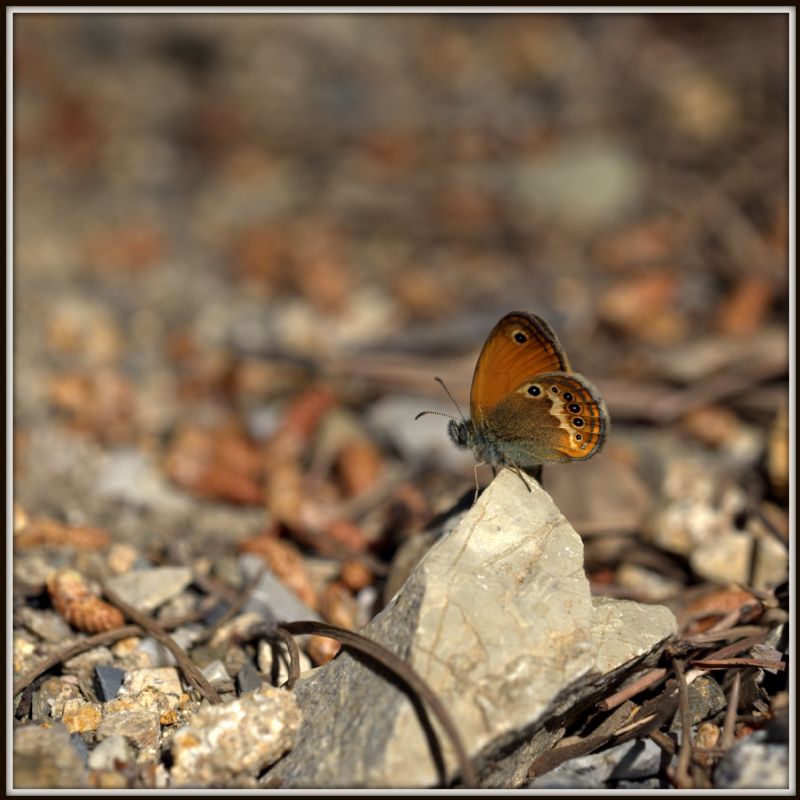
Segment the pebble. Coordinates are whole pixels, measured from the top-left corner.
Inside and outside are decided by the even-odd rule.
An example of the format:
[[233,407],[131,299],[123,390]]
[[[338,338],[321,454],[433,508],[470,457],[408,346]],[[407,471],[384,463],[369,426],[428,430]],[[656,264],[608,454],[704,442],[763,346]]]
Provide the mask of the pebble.
[[714,773],[714,786],[718,789],[772,789],[789,788],[789,752],[788,743],[770,741],[770,733],[766,730],[760,730],[737,742],[730,751],[719,763]]
[[[693,726],[715,715],[725,708],[727,702],[724,692],[716,681],[709,676],[702,675],[695,679],[688,687],[688,702],[691,722]],[[680,709],[678,708],[669,729],[671,733],[681,730],[681,716]]]
[[637,781],[657,775],[660,769],[661,750],[651,739],[636,739],[617,746],[581,757],[571,759],[529,783],[527,788],[542,789],[598,789],[605,788],[608,781]]
[[151,612],[163,603],[181,593],[192,582],[192,573],[190,568],[165,566],[148,569],[135,570],[109,579],[107,584],[112,591],[119,595],[122,600],[143,612]]
[[[138,645],[139,653],[147,655],[148,661],[147,666],[158,667],[175,666],[177,662],[171,652],[160,642],[151,637],[147,637]],[[171,637],[179,647],[185,650],[190,650],[195,642],[199,640],[204,632],[203,626],[198,625],[183,626],[169,633]]]
[[86,786],[86,774],[83,757],[75,747],[68,731],[63,725],[57,724],[49,728],[36,725],[29,725],[15,730],[13,747],[14,789],[49,788],[65,789],[70,788],[80,788]]
[[110,771],[118,769],[118,765],[129,764],[133,762],[135,757],[133,750],[124,737],[120,735],[112,735],[102,741],[88,754],[88,767],[93,770],[106,770]]
[[96,666],[107,665],[111,663],[113,659],[111,651],[105,646],[94,648],[78,655],[64,662],[63,668],[66,673],[73,674],[88,680],[92,679]]
[[87,764],[89,752],[86,742],[80,733],[75,732],[70,735],[70,740],[73,746],[80,755],[85,766]]
[[122,684],[126,674],[124,670],[108,665],[97,665],[95,668],[95,684],[99,699],[105,702],[115,698]]
[[239,695],[241,695],[258,690],[264,682],[251,662],[246,662],[239,671],[236,677],[236,682]]
[[221,691],[232,691],[234,684],[233,679],[228,672],[225,666],[221,661],[217,659],[205,666],[202,670],[203,674],[212,686]]
[[75,682],[67,677],[53,677],[45,680],[33,694],[31,714],[33,722],[40,722],[48,718],[58,719],[62,716],[65,704],[71,700],[79,700],[83,698],[79,688]]
[[62,720],[66,726],[70,733],[78,733],[96,730],[102,719],[102,714],[100,704],[88,702],[78,699],[73,699],[67,701],[64,705]]
[[138,711],[122,711],[105,716],[97,730],[97,739],[101,741],[112,736],[123,736],[139,750],[155,750],[158,744],[160,731],[159,713],[155,710],[142,710]]
[[260,558],[250,555],[241,555],[239,564],[247,580],[251,580],[259,571],[263,570],[260,578],[244,608],[244,612],[255,612],[265,622],[307,620],[319,620],[319,616],[306,605],[292,592],[283,585],[274,574],[264,568],[263,562]]
[[273,687],[265,686],[258,690],[224,704],[203,707],[193,716],[189,724],[175,733],[172,742],[173,767],[171,772],[172,786],[248,786],[256,789],[256,776],[293,747],[301,722],[301,716],[293,694]]
[[19,621],[30,631],[46,641],[63,643],[75,637],[70,627],[59,614],[51,610],[40,611],[23,605],[18,611]]
[[164,694],[179,696],[183,693],[183,690],[178,672],[174,667],[162,667],[158,668],[149,668],[133,670],[126,674],[121,694],[132,695],[138,694],[147,688],[154,689]]

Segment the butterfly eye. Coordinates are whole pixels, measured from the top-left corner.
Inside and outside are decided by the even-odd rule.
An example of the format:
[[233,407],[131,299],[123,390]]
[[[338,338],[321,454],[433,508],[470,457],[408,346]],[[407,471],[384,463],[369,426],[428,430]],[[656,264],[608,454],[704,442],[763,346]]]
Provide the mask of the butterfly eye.
[[577,427],[581,427],[585,424],[583,419],[579,417],[575,417],[572,421],[573,425]]
[[573,413],[576,413],[580,412],[580,405],[576,403],[573,403],[568,406],[569,411]]
[[528,389],[528,393],[532,396],[536,396],[540,395],[541,391],[538,386],[530,386]]
[[573,397],[571,393],[567,392],[566,391],[563,395],[564,401],[568,402],[572,401]]
[[527,342],[527,336],[521,332],[518,331],[514,333],[513,337],[516,342],[520,344]]

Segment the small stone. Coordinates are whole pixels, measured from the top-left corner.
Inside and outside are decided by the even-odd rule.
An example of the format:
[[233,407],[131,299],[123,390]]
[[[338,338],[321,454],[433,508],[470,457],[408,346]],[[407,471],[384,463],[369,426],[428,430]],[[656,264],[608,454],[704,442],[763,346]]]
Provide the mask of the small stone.
[[124,670],[114,667],[106,665],[97,665],[95,668],[95,683],[99,699],[104,702],[115,698],[121,686],[126,674]]
[[72,788],[80,788],[86,786],[86,773],[83,758],[71,741],[71,737],[64,725],[54,725],[50,729],[33,724],[14,730],[13,759],[14,789],[49,788],[59,789]]
[[526,788],[539,789],[594,789],[605,788],[606,782],[614,780],[638,780],[657,775],[660,769],[661,749],[649,739],[631,741],[605,750],[569,760],[547,773],[529,783]]
[[88,760],[88,753],[89,755],[87,744],[79,732],[75,732],[70,735],[70,740],[76,750],[80,755],[86,767]]
[[97,730],[102,718],[102,712],[99,704],[75,699],[67,701],[64,705],[62,720],[71,734]]
[[621,780],[614,785],[614,788],[638,791],[645,791],[649,790],[670,788],[670,786],[656,777],[638,781]]
[[261,686],[263,682],[257,671],[251,662],[247,662],[240,670],[236,677],[236,681],[239,695],[244,694],[258,690]]
[[136,650],[140,646],[142,639],[136,636],[133,636],[118,640],[112,647],[111,650],[115,658],[122,660],[129,658]]
[[116,575],[124,574],[131,570],[139,556],[139,552],[131,546],[123,543],[118,543],[111,546],[107,559],[107,564],[110,570]]
[[212,686],[222,691],[231,691],[234,686],[234,682],[221,660],[214,660],[202,669],[203,674]]
[[209,643],[212,647],[224,645],[232,640],[245,641],[253,638],[264,626],[264,619],[260,614],[250,611],[236,616],[217,630]]
[[74,634],[70,626],[66,623],[61,615],[51,610],[40,611],[26,606],[18,610],[19,621],[30,631],[46,641],[62,643],[73,638]]
[[192,573],[190,567],[158,567],[150,569],[135,570],[109,579],[107,584],[112,591],[119,595],[121,599],[140,611],[149,612],[154,610],[163,603],[181,593],[192,582]]
[[747,584],[754,545],[753,535],[746,531],[730,530],[708,539],[694,548],[690,556],[690,562],[695,574],[717,583],[736,583]]
[[96,666],[107,665],[113,660],[111,651],[106,647],[97,647],[78,655],[64,662],[64,671],[68,673],[76,675],[87,680],[91,680]]
[[119,735],[112,735],[100,742],[90,753],[88,759],[88,767],[93,770],[106,770],[111,771],[118,770],[120,766],[133,763],[135,759],[134,752],[123,736]]
[[[688,687],[688,700],[691,723],[693,726],[715,715],[726,707],[727,702],[724,692],[716,681],[709,676],[701,675],[694,680]],[[682,725],[680,709],[675,714],[669,730],[675,732],[681,730]]]
[[175,733],[172,742],[173,768],[171,774],[172,786],[246,786],[256,788],[255,780],[258,773],[277,760],[293,746],[302,719],[293,694],[266,685],[257,691],[249,693],[228,703],[203,707],[193,716],[189,724]]
[[79,688],[71,676],[47,678],[34,693],[32,703],[32,718],[36,723],[50,717],[58,720],[63,714],[66,703],[72,700],[82,700],[83,698]]
[[97,739],[101,741],[111,736],[123,736],[139,750],[154,750],[158,744],[160,729],[159,713],[154,710],[129,711],[123,711],[107,715],[103,720],[97,730]]
[[37,646],[31,635],[26,632],[20,633],[15,633],[13,641],[13,668],[16,673],[20,673],[26,670],[30,666],[31,660],[36,655]]
[[152,688],[164,694],[179,696],[183,693],[183,690],[178,672],[174,667],[163,667],[132,670],[125,677],[122,694],[135,695],[147,688]]
[[248,601],[244,607],[244,611],[257,613],[266,622],[276,621],[319,620],[319,616],[300,600],[295,594],[285,587],[273,573],[265,569],[261,559],[251,555],[241,555],[239,564],[247,580],[252,579],[259,571],[264,570]]
[[114,790],[127,789],[131,788],[128,776],[122,772],[105,770],[93,770],[89,776],[91,788],[96,789]]
[[760,730],[737,742],[719,763],[714,773],[714,788],[719,789],[777,789],[789,787],[789,750],[788,743],[770,741],[770,733],[766,730]]
[[[146,654],[148,661],[147,666],[160,667],[175,666],[177,662],[171,652],[161,643],[151,637],[146,637],[139,645],[139,654]],[[204,632],[202,627],[198,625],[189,625],[177,629],[169,634],[177,645],[185,650],[189,650]]]

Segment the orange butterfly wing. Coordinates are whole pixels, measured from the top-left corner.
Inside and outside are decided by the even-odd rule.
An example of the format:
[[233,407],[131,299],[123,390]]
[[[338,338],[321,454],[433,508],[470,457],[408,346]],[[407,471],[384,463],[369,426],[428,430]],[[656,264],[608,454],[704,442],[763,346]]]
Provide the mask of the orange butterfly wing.
[[505,315],[490,332],[478,359],[473,377],[470,399],[470,409],[472,420],[480,426],[489,412],[505,397],[527,379],[542,373],[571,371],[567,357],[554,332],[546,322],[530,312],[516,311]]

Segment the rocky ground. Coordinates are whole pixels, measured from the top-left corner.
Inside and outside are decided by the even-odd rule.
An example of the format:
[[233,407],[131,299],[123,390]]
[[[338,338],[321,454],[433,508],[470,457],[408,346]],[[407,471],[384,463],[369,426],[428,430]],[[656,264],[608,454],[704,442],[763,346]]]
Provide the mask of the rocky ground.
[[[787,17],[779,15],[318,15],[112,15],[79,13],[14,16],[13,553],[14,786],[94,788],[412,786],[571,788],[779,788],[788,785],[789,465]],[[613,424],[606,448],[586,464],[546,465],[542,490],[503,472],[473,504],[473,457],[452,447],[442,417],[413,418],[420,410],[454,411],[433,376],[440,376],[464,408],[477,352],[496,319],[516,307],[536,312],[556,329],[575,368],[598,386]]]

